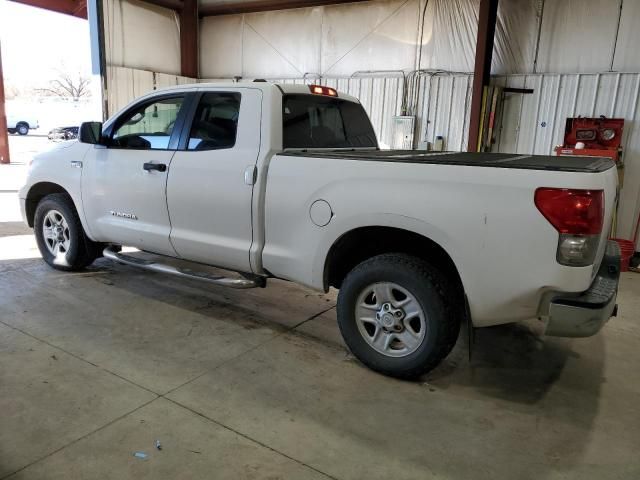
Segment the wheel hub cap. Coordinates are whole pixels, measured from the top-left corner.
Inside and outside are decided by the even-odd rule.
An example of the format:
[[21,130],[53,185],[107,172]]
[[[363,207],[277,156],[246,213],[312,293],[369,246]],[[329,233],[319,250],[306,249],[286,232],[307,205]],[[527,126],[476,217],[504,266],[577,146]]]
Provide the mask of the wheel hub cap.
[[406,315],[404,311],[400,308],[395,308],[389,303],[385,303],[376,313],[376,319],[378,322],[379,326],[387,330],[403,331],[404,327],[402,322]]
[[427,328],[426,317],[422,307],[415,296],[406,289],[394,283],[388,282],[380,282],[368,286],[363,289],[356,302],[356,319],[359,332],[368,344],[381,354],[393,357],[402,357],[410,354],[417,350],[424,340]]
[[45,216],[42,225],[42,230],[45,246],[53,256],[64,255],[68,252],[71,244],[69,227],[65,218],[58,210],[50,210]]

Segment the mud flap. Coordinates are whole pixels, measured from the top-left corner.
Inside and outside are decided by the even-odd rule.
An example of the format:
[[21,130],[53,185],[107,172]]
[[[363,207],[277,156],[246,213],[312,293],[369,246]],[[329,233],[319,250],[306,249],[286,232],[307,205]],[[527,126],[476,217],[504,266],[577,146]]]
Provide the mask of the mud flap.
[[472,359],[472,354],[473,346],[475,338],[475,331],[472,320],[470,310],[468,299],[465,293],[465,314],[467,322],[467,333],[468,353],[469,363]]

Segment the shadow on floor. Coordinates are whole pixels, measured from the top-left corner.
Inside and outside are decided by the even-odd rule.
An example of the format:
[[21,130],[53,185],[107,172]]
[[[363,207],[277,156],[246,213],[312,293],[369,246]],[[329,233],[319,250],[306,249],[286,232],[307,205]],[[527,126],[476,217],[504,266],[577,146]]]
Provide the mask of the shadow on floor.
[[[305,289],[290,282],[275,280],[271,282],[269,288],[261,289],[238,290],[212,285],[194,280],[155,273],[117,264],[105,259],[99,259],[86,271],[95,273],[94,280],[115,288],[153,300],[219,320],[235,323],[249,330],[266,326],[277,332],[284,332],[320,312],[333,306],[332,297]],[[211,268],[212,272],[224,275],[224,272]]]
[[[468,361],[466,341],[460,342],[449,357],[437,368],[425,376],[425,380],[437,388],[455,392],[471,390],[476,394],[511,404],[513,408],[534,414],[538,418],[554,419],[564,425],[569,424],[583,432],[589,432],[598,413],[601,388],[604,381],[605,345],[603,334],[586,339],[568,339],[541,336],[532,332],[528,326],[520,324],[509,324],[500,326],[483,328],[476,331],[472,360]],[[576,453],[585,439],[572,438]]]

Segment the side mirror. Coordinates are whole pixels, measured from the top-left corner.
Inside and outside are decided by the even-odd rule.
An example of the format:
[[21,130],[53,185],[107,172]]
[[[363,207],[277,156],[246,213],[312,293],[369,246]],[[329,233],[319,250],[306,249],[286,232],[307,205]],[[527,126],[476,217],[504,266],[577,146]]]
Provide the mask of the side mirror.
[[103,144],[102,133],[102,122],[85,122],[80,125],[78,138],[81,143],[94,144]]

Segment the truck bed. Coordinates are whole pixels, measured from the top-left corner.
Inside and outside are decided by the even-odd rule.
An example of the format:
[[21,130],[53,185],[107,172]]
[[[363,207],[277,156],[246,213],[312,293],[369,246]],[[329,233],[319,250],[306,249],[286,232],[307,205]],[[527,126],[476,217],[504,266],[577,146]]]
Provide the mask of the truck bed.
[[410,150],[292,150],[283,152],[281,155],[317,158],[330,158],[357,161],[368,161],[414,163],[467,166],[521,169],[574,172],[591,173],[597,173],[607,170],[615,165],[611,159],[594,157],[525,155],[500,153],[444,152],[421,152]]

